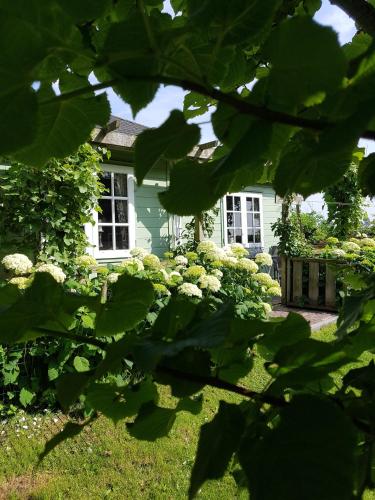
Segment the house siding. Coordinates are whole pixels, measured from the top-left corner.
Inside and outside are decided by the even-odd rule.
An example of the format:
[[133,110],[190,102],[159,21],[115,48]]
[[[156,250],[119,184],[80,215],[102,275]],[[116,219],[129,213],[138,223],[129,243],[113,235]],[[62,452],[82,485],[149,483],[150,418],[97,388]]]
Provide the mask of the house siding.
[[149,173],[142,186],[135,186],[134,193],[134,197],[136,224],[135,236],[136,238],[136,246],[144,248],[148,251],[160,256],[168,249],[173,235],[172,227],[173,217],[169,215],[159,202],[158,194],[166,189],[167,184],[166,173],[164,169],[154,169]]

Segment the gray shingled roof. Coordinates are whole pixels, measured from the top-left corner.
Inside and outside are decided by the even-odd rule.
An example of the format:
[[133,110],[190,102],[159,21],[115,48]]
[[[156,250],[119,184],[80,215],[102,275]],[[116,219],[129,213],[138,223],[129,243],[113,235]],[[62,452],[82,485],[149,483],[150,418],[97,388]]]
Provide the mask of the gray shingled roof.
[[111,115],[110,118],[109,123],[110,123],[116,120],[120,122],[120,126],[115,130],[116,132],[128,135],[139,135],[141,132],[150,127],[147,127],[138,123],[134,122],[121,118],[117,116]]

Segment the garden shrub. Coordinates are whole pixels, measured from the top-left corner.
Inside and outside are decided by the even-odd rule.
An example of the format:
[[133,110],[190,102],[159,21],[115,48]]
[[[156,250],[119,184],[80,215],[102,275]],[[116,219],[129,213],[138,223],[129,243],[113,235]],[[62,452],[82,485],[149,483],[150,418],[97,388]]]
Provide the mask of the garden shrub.
[[[255,261],[248,258],[248,251],[241,244],[233,244],[223,250],[210,241],[203,241],[196,246],[196,252],[186,252],[183,256],[167,252],[163,261],[140,247],[131,250],[132,257],[117,265],[100,266],[93,257],[86,255],[77,256],[72,262],[68,277],[60,267],[50,262],[39,262],[34,265],[28,257],[22,254],[14,254],[3,257],[2,263],[6,273],[5,283],[13,284],[21,295],[32,283],[36,274],[42,272],[50,274],[58,283],[62,283],[66,289],[79,295],[98,296],[111,296],[113,286],[124,273],[153,282],[155,298],[144,321],[137,327],[136,332],[147,330],[155,323],[161,311],[173,297],[186,297],[196,304],[202,303],[212,311],[216,310],[226,302],[232,302],[237,318],[267,318],[272,308],[270,303],[273,296],[281,296],[280,286],[268,273],[272,264],[271,255],[264,253],[257,254]],[[63,338],[49,340],[43,339],[30,342],[24,346],[2,347],[0,353],[0,381],[4,389],[1,411],[5,413],[15,411],[17,405],[43,407],[56,405],[55,381],[63,374],[87,370],[96,364],[103,354],[100,348]],[[83,307],[78,310],[72,326],[75,332],[83,336],[94,328],[94,315]],[[119,376],[125,378],[133,375],[129,367],[124,367],[124,371]]]

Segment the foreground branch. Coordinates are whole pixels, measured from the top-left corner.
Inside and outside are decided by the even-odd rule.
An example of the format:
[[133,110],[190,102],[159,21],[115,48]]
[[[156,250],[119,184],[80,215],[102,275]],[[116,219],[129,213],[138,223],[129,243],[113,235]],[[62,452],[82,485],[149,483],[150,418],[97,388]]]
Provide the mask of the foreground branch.
[[364,0],[330,0],[330,3],[337,6],[353,19],[362,30],[375,37],[375,10],[373,6],[368,2]]
[[[188,91],[193,91],[229,105],[241,113],[250,115],[269,122],[282,124],[302,128],[306,128],[311,130],[322,131],[328,128],[336,125],[336,123],[319,120],[314,120],[292,115],[256,105],[237,97],[233,94],[227,94],[213,87],[208,87],[197,82],[160,75],[153,75],[139,76],[129,75],[123,80],[142,81],[147,81],[167,85],[174,85]],[[121,83],[121,79],[113,79],[108,81],[74,90],[60,95],[41,103],[42,104],[48,104],[52,102],[68,100],[72,98],[91,93],[111,87],[115,86]],[[375,140],[375,131],[364,131],[360,137]]]
[[162,366],[158,366],[155,371],[169,375],[177,379],[202,384],[221,389],[252,399],[265,403],[280,407],[288,405],[284,399],[275,397],[247,389],[247,388],[233,384],[217,378],[209,376],[205,376],[191,373],[183,372],[173,368]]

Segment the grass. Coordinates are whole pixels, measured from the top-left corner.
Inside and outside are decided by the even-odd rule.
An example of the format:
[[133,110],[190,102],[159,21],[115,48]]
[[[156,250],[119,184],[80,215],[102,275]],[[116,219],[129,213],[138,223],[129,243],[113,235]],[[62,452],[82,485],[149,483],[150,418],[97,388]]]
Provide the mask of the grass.
[[[195,454],[200,425],[213,418],[221,399],[231,402],[241,401],[241,397],[216,389],[206,388],[203,393],[204,400],[203,411],[197,416],[181,411],[169,436],[152,443],[134,440],[126,431],[124,422],[115,426],[103,416],[75,439],[65,442],[56,449],[37,467],[37,457],[47,438],[55,433],[63,426],[65,417],[58,414],[31,415],[20,414],[6,423],[0,423],[0,440],[3,452],[0,456],[0,498],[19,499],[107,499],[185,499]],[[210,481],[204,485],[199,495],[199,499],[248,499],[246,491],[238,489],[232,475],[228,472],[221,481]],[[241,382],[251,389],[260,391],[268,384],[269,377],[259,360],[250,377]],[[324,342],[334,339],[334,325],[313,333],[314,337]],[[175,401],[166,387],[160,387],[162,406],[175,407]],[[366,496],[366,500],[375,500],[374,496]]]

